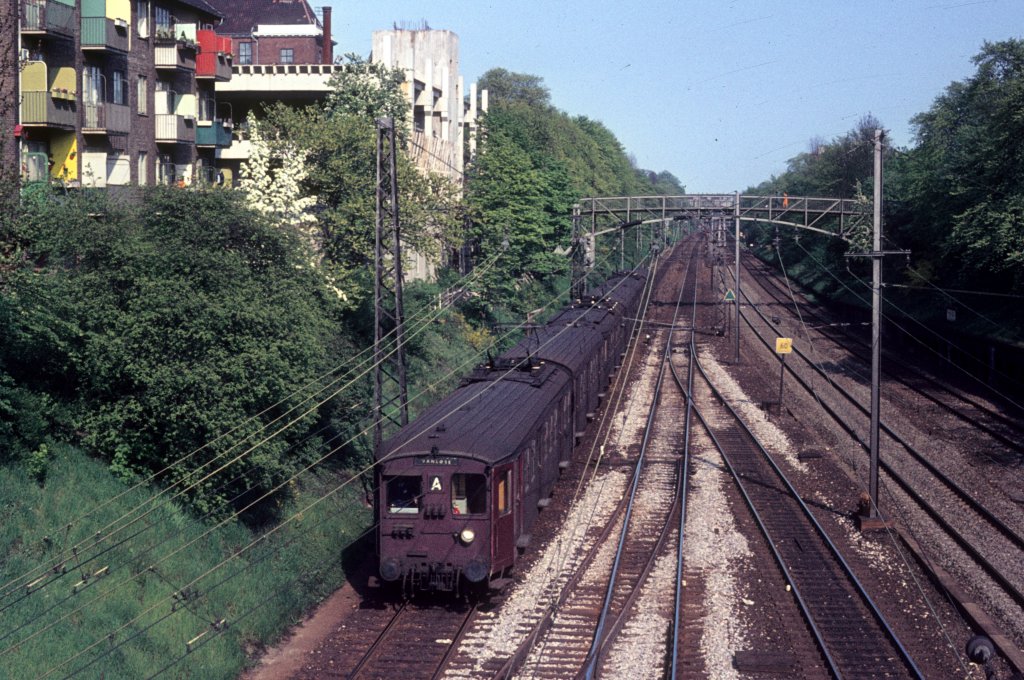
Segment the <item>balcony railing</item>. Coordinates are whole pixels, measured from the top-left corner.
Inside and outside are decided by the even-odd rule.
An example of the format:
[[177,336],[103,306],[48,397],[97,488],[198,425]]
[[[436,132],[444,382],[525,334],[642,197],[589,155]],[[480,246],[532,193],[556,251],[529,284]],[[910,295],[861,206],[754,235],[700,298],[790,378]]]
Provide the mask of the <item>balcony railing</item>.
[[195,143],[196,137],[196,130],[195,119],[190,116],[184,116],[172,114],[156,114],[156,125],[155,138],[158,143]]
[[102,102],[92,104],[88,103],[84,104],[84,119],[83,132],[129,133],[131,126],[131,118],[129,106]]
[[74,128],[76,123],[76,107],[74,97],[74,93],[70,93],[70,98],[47,91],[30,91],[22,93],[21,114],[21,122],[25,125],[41,125],[65,128]]
[[128,52],[128,29],[127,22],[103,17],[82,17],[81,46],[83,50],[108,50],[124,52]]
[[218,120],[212,121],[201,121],[196,128],[196,145],[204,147],[213,147],[226,148],[230,146],[232,141],[232,133],[230,125]]
[[157,69],[178,69],[192,71],[196,70],[196,53],[195,49],[184,46],[180,43],[172,43],[170,44],[159,44],[155,46],[154,55],[154,64]]
[[26,152],[22,154],[22,180],[25,182],[32,182],[49,181],[49,176],[48,158],[45,153],[37,152]]
[[219,81],[227,81],[231,79],[232,72],[231,53],[215,52],[202,52],[197,56],[196,67],[196,78],[213,78]]
[[75,31],[74,7],[50,0],[21,0],[22,18],[22,33],[49,33],[72,37]]
[[219,36],[212,30],[204,29],[197,32],[199,51],[197,58],[197,65],[196,78],[214,78],[218,81],[226,81],[231,79],[232,55],[232,43],[230,38]]
[[196,168],[195,173],[195,184],[199,186],[210,187],[217,187],[225,185],[225,177],[221,169],[211,166],[201,166]]

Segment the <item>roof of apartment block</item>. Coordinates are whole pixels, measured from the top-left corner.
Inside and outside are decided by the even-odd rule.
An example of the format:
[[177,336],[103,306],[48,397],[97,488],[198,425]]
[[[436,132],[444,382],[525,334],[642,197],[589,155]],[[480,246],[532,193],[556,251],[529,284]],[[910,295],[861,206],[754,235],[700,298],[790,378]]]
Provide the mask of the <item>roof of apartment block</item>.
[[217,9],[212,3],[205,0],[175,0],[179,3],[215,17],[220,17],[224,15],[224,11]]
[[229,35],[251,35],[258,25],[310,25],[319,26],[320,22],[307,0],[208,0],[224,17],[224,21],[215,29],[219,33]]

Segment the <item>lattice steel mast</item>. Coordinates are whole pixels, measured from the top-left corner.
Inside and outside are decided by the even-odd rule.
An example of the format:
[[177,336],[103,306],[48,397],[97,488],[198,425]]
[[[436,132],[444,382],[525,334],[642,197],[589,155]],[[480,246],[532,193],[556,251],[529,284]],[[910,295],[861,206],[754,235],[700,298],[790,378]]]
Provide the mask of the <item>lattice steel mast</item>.
[[404,339],[404,312],[403,308],[401,242],[397,174],[397,153],[395,124],[391,117],[376,120],[377,136],[376,232],[375,238],[374,335],[374,452],[379,452],[383,440],[385,419],[398,426],[408,424],[408,401]]

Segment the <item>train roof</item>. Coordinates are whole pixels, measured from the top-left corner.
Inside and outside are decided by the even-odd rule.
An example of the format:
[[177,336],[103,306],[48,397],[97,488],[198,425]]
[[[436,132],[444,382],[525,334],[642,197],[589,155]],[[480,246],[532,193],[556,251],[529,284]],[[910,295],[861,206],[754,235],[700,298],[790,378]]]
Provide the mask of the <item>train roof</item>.
[[599,345],[605,332],[594,324],[569,325],[553,323],[530,332],[517,344],[501,355],[502,359],[516,361],[528,358],[538,361],[554,363],[566,369],[574,376],[581,370],[589,359],[592,349]]
[[616,272],[603,282],[589,291],[590,295],[606,300],[608,303],[621,302],[632,299],[637,294],[637,290],[645,285],[647,272],[643,270],[635,272]]
[[480,368],[457,390],[425,410],[413,421],[384,443],[378,461],[428,453],[436,447],[438,454],[455,454],[472,457],[489,464],[498,463],[514,453],[533,432],[569,379],[565,371],[550,364],[509,370]]

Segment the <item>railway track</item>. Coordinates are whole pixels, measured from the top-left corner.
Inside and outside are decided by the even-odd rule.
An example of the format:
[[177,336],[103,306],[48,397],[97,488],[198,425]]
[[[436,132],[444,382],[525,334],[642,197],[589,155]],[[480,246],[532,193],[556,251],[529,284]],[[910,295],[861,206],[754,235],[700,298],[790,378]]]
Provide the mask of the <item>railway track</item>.
[[[976,387],[992,394],[992,401],[988,403],[980,397],[976,397],[939,379],[912,363],[887,354],[886,381],[894,382],[919,399],[918,403],[934,409],[940,414],[951,417],[963,427],[991,438],[995,445],[992,449],[1004,449],[1010,456],[981,452],[993,462],[997,463],[1008,460],[1024,462],[1024,409],[1005,398],[965,369],[950,361],[950,366],[961,373]],[[848,363],[845,368],[855,372],[863,382],[869,381],[870,353],[870,342],[845,323],[837,323],[814,305],[809,304],[798,294],[794,294],[804,321],[823,337],[857,359],[859,363]],[[787,316],[794,315],[793,300],[766,265],[749,254],[743,261],[744,269],[761,290],[773,299],[772,308],[782,309]],[[1024,474],[1011,470],[1007,471],[1020,480]],[[910,399],[902,398],[909,404]],[[888,391],[891,398],[893,390]]]
[[[1024,577],[1019,570],[1019,557],[1024,554],[1024,537],[963,486],[946,474],[926,455],[883,419],[881,423],[883,456],[880,466],[889,478],[923,510],[934,523],[960,547],[1007,596],[1019,608],[1024,608]],[[825,374],[818,363],[796,346],[792,355],[802,362],[787,362],[785,369],[804,389],[815,396],[832,418],[867,451],[866,427],[869,411],[855,395],[831,376]],[[766,337],[770,322],[759,308],[750,306],[757,313],[753,319],[745,311],[742,316],[747,325],[767,349],[774,338]],[[807,376],[806,371],[829,382],[834,390],[815,390]],[[847,414],[851,408],[863,418],[859,424],[851,423]],[[829,400],[833,395],[843,401],[839,405]]]
[[372,607],[361,611],[348,625],[348,629],[342,636],[340,642],[346,653],[336,660],[328,660],[310,674],[300,674],[299,677],[322,677],[326,672],[335,677],[370,680],[409,680],[439,678],[443,676],[452,651],[460,642],[464,633],[477,614],[476,606],[459,602],[442,605],[419,606],[409,602],[400,602],[389,606]]
[[821,659],[801,659],[801,666],[806,669],[824,666],[833,677],[896,678],[919,678],[923,676],[873,601],[785,475],[716,389],[697,361],[697,367],[706,390],[694,390],[695,413],[725,461],[798,603],[820,651]]
[[[484,617],[467,638],[468,652],[457,657],[450,677],[512,677],[563,678],[601,674],[616,641],[630,630],[630,617],[644,582],[648,580],[657,558],[675,555],[675,525],[682,482],[680,463],[681,443],[676,421],[653,419],[659,399],[634,393],[631,405],[651,401],[645,425],[632,426],[645,434],[637,444],[622,440],[598,460],[590,460],[588,468],[599,476],[615,475],[625,482],[629,468],[628,483],[612,487],[610,493],[622,498],[598,511],[586,510],[581,546],[565,558],[572,564],[560,564],[559,576],[549,577],[540,596],[532,599],[509,629]],[[661,290],[671,289],[671,301],[661,291],[647,308],[659,329],[650,331],[650,344],[638,386],[664,373],[672,323],[682,280],[680,260],[689,262],[693,244],[683,243],[672,256],[680,268]],[[491,644],[502,635],[512,638],[518,642],[501,655],[501,661],[482,660],[482,653],[472,651],[473,644]],[[663,408],[682,409],[682,394],[667,388],[659,394]],[[606,418],[596,441],[614,439],[612,419]],[[595,480],[587,488],[587,495],[606,482]],[[671,608],[664,610],[666,640]],[[517,609],[523,602],[505,602],[503,607]],[[669,569],[668,581],[675,582]],[[623,380],[615,389],[625,388]],[[660,665],[660,658],[650,662]]]
[[[936,439],[912,440],[912,436],[926,421],[929,431],[938,428],[935,417],[913,407],[901,417],[899,402],[886,410],[882,426],[880,470],[891,498],[899,503],[889,506],[889,513],[899,511],[904,524],[930,542],[932,559],[958,576],[988,613],[993,614],[1018,642],[1024,634],[1019,622],[1024,614],[1024,541],[1019,510],[1004,497],[1005,485],[997,483],[1002,474],[991,475],[1002,467],[988,467],[983,472],[971,470],[960,447],[973,448],[976,438],[946,440],[940,435]],[[863,385],[844,378],[842,370],[825,375],[820,357],[810,357],[796,346],[792,361],[785,364],[786,373],[818,401],[828,416],[867,453],[869,411],[863,404]],[[777,331],[775,320],[769,320],[759,305],[749,304],[742,317],[768,354]],[[823,390],[821,380],[828,381]]]
[[[633,607],[659,556],[675,552],[673,529],[683,491],[681,468],[682,435],[673,416],[684,409],[683,394],[665,380],[673,339],[673,328],[685,285],[662,286],[674,292],[672,299],[655,300],[650,316],[657,326],[667,324],[670,329],[653,331],[650,342],[656,347],[649,367],[656,370],[656,383],[629,488],[614,525],[592,549],[593,553],[571,591],[566,592],[548,625],[548,630],[528,650],[521,650],[523,676],[537,678],[593,677],[607,671],[608,654],[633,612]],[[687,266],[681,281],[692,281],[691,269]]]

